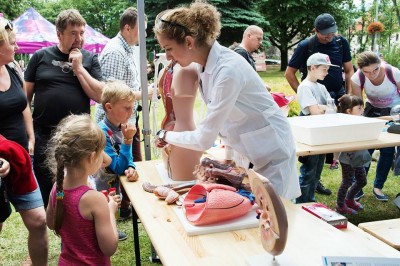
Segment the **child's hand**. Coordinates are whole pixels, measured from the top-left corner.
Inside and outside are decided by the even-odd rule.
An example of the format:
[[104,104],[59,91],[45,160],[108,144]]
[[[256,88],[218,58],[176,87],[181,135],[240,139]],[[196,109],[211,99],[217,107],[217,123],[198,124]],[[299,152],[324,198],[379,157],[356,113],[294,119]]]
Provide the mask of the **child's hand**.
[[125,175],[128,181],[130,182],[134,182],[138,180],[139,176],[136,170],[131,167],[130,167],[126,170],[125,171]]
[[112,193],[109,194],[118,205],[118,208],[122,207],[121,206],[121,196],[116,194],[114,193],[116,192]]
[[114,214],[118,211],[119,204],[116,202],[114,198],[116,196],[110,196],[109,194],[108,199],[109,197],[108,205],[110,212]]
[[3,177],[7,176],[10,170],[10,165],[8,161],[2,158],[0,160],[0,177],[5,178]]
[[126,140],[132,140],[134,135],[136,134],[136,127],[130,124],[121,124],[121,130],[125,141]]

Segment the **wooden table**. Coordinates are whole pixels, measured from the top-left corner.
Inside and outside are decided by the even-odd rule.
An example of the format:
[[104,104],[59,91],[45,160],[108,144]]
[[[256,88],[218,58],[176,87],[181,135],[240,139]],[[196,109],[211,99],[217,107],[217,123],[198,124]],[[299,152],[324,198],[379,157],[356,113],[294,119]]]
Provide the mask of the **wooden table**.
[[[367,149],[400,146],[400,135],[386,132],[382,132],[378,139],[374,140],[353,142],[347,143],[342,143],[322,145],[313,145],[313,146],[297,142],[296,143],[296,155],[299,156],[313,155],[320,154],[350,151]],[[213,147],[205,152],[216,158],[222,159],[225,158],[224,153],[224,149],[219,147]]]
[[[137,228],[137,217],[139,217],[164,266],[165,265],[246,265],[246,259],[263,254],[267,254],[262,247],[258,228],[240,230],[196,236],[188,236],[181,225],[179,220],[174,211],[173,206],[169,206],[163,201],[158,200],[154,195],[143,191],[142,183],[148,181],[154,184],[160,184],[160,177],[155,165],[162,161],[147,161],[136,163],[140,177],[138,182],[127,182],[125,176],[120,179],[134,207],[133,223],[135,242],[136,265],[140,265],[140,256]],[[289,227],[288,241],[284,252],[277,259],[289,258],[297,265],[322,265],[322,256],[367,256],[400,258],[400,252],[385,244],[350,223],[348,229],[342,230],[337,229],[303,210],[300,206],[284,200],[284,204],[288,215]]]
[[357,226],[367,232],[373,236],[379,239],[398,250],[400,250],[400,218],[398,219],[394,219],[377,221],[371,222],[361,223]]

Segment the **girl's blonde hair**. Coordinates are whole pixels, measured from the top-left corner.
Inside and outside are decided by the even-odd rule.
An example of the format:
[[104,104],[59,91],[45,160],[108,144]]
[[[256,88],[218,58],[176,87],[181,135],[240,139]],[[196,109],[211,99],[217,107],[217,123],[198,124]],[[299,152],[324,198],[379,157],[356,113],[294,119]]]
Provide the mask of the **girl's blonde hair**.
[[10,21],[4,18],[0,18],[0,45],[2,45],[5,43],[9,44],[10,34],[12,30],[13,32],[13,28],[12,25]]
[[107,103],[111,103],[113,104],[118,101],[122,100],[133,101],[136,99],[134,93],[124,82],[120,81],[116,80],[118,81],[113,81],[107,82],[103,89],[102,98],[101,102],[104,109],[105,111],[105,104]]
[[56,128],[51,139],[50,140],[47,152],[49,156],[47,160],[48,165],[56,178],[56,186],[57,192],[54,221],[54,229],[58,236],[63,220],[63,204],[62,200],[64,195],[63,187],[64,175],[64,169],[67,167],[80,167],[82,160],[94,152],[99,153],[104,150],[106,142],[105,135],[95,122],[91,120],[90,116],[86,114],[82,115],[71,115],[63,119]]
[[214,6],[202,0],[198,0],[185,7],[180,7],[162,12],[156,17],[155,25],[153,30],[156,35],[160,35],[172,40],[174,40],[179,44],[184,43],[185,37],[188,36],[192,36],[196,41],[197,46],[211,45],[213,41],[217,39],[220,34],[221,27],[220,14]]

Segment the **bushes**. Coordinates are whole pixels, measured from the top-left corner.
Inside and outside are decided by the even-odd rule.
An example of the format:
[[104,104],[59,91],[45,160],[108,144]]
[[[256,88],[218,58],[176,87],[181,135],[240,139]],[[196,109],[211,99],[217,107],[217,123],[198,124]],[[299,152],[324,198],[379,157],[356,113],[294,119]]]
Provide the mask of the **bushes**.
[[399,68],[400,68],[400,49],[399,45],[395,45],[390,48],[388,48],[382,51],[383,57],[384,55],[384,60],[391,65],[396,67]]

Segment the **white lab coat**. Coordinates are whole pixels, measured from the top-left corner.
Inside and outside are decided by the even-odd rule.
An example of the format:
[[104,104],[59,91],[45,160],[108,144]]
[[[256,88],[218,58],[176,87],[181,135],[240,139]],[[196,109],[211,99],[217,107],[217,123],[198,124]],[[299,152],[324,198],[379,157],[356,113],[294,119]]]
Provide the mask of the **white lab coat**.
[[255,171],[269,179],[280,196],[289,199],[293,199],[301,195],[297,173],[296,162],[295,145],[288,121],[273,99],[259,76],[245,59],[233,51],[220,45],[216,40],[210,51],[204,71],[199,73],[202,83],[200,90],[207,107],[207,113],[205,118],[195,131],[175,132],[169,131],[165,138],[167,142],[177,146],[195,150],[204,151],[211,147],[219,134],[225,144],[229,146],[236,152],[253,163]]

